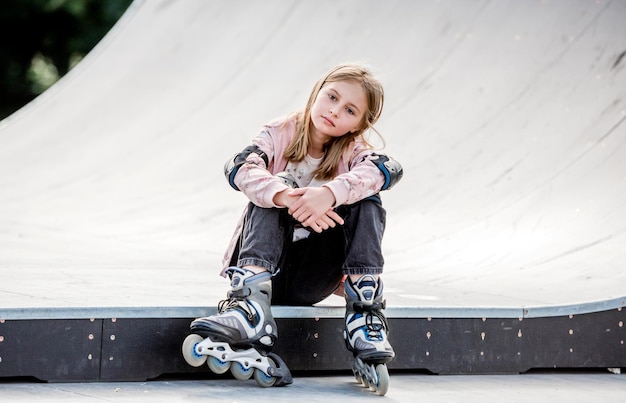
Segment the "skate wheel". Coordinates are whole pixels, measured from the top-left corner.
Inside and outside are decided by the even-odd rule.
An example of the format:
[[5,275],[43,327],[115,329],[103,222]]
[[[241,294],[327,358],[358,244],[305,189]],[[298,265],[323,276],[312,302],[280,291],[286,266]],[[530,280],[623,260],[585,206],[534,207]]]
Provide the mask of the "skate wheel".
[[194,367],[198,367],[204,364],[207,360],[207,356],[196,353],[196,345],[202,341],[204,341],[202,337],[196,334],[189,334],[185,339],[182,346],[182,354],[186,362],[190,365]]
[[229,370],[231,366],[231,363],[227,361],[222,361],[216,357],[210,356],[207,363],[210,370],[216,374],[223,374]]
[[363,379],[361,375],[355,372],[354,374],[355,378],[357,384],[363,384]]
[[254,368],[250,367],[247,368],[242,364],[238,362],[235,362],[231,364],[230,370],[232,374],[236,379],[244,381],[250,379],[252,376],[254,372]]
[[[262,387],[271,387],[277,382],[277,378],[266,374],[262,371],[258,369],[254,369],[254,378],[258,385]],[[269,364],[273,367],[276,367],[276,363],[272,359],[268,357]]]
[[375,391],[378,395],[383,396],[387,393],[389,386],[389,375],[387,367],[385,364],[378,364],[376,367],[376,371],[378,382],[375,386]]
[[367,387],[367,383],[366,385],[367,380],[366,379],[361,372],[358,365],[358,361],[355,360],[352,365],[352,371],[355,377],[356,383],[363,386]]

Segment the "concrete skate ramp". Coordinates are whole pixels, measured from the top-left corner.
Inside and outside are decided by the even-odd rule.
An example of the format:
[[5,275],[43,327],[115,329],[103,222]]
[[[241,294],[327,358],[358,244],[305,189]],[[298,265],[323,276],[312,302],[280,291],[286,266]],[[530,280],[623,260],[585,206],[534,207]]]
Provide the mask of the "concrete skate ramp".
[[386,151],[403,163],[406,178],[383,197],[389,215],[385,241],[387,298],[390,306],[545,306],[609,300],[626,296],[626,1],[309,1],[153,1],[136,1],[115,28],[80,65],[45,94],[0,124],[0,307],[204,306],[214,304],[225,294],[226,282],[217,276],[222,255],[247,199],[227,186],[222,174],[224,160],[247,145],[265,121],[302,107],[315,80],[334,64],[351,60],[368,64],[386,85],[386,106],[378,128],[387,141]]

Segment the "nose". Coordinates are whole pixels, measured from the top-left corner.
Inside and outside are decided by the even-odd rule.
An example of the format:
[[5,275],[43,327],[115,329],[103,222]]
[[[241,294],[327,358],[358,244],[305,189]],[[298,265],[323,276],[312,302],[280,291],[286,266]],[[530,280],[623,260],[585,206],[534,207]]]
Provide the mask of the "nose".
[[335,107],[331,107],[330,109],[329,107],[329,112],[331,115],[335,115],[336,117],[337,113],[335,111],[338,109]]

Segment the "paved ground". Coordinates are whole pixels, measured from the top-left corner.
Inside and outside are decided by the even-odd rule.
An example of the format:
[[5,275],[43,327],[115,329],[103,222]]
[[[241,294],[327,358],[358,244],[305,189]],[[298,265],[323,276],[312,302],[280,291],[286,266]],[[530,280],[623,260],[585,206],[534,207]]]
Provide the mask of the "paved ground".
[[[14,383],[10,384],[0,383],[0,401],[12,402],[19,401],[38,403],[67,402],[89,402],[93,401],[146,403],[159,402],[189,402],[212,401],[239,402],[258,401],[291,402],[295,401],[318,402],[338,401],[345,402],[382,401],[380,397],[352,382],[352,378],[346,375],[297,378],[290,387],[263,389],[257,387],[253,380],[243,383],[235,380],[213,381],[162,381],[135,383],[50,384]],[[384,402],[401,402],[474,403],[495,402],[530,403],[564,401],[571,403],[607,402],[618,403],[626,402],[626,378],[608,373],[604,374],[540,374],[513,376],[508,375],[492,376],[464,376],[392,375],[390,390],[384,398]]]

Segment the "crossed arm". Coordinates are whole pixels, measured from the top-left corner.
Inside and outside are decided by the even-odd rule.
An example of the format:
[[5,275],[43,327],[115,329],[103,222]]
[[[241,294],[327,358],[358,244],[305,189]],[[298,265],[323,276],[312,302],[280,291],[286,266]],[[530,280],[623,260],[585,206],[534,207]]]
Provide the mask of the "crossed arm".
[[309,227],[316,232],[320,233],[330,228],[334,228],[337,224],[341,225],[345,222],[333,209],[335,202],[335,197],[330,189],[326,187],[304,187],[306,188],[287,189],[278,193],[274,196],[274,202],[276,205],[288,208],[288,212],[305,227]]

